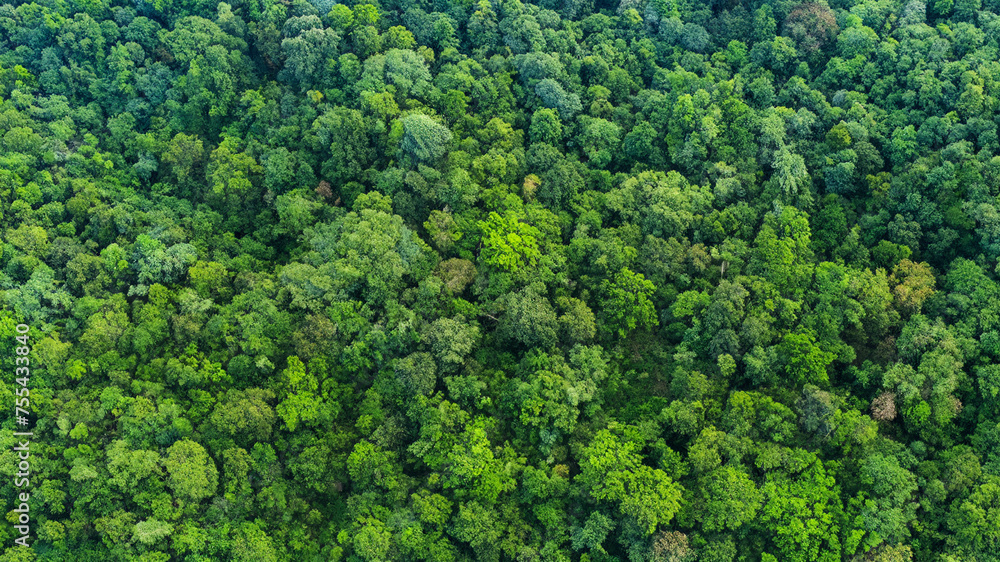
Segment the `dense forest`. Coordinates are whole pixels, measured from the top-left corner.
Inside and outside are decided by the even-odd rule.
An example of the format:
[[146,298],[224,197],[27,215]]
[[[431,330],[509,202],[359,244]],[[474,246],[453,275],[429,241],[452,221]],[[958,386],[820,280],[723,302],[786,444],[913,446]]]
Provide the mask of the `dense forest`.
[[[648,562],[997,562],[1000,547],[1000,0],[538,0],[366,0],[350,6],[327,0],[39,0],[0,5],[0,331],[2,432],[3,562],[599,561]],[[32,429],[30,487],[15,487],[18,458],[14,404],[29,392]],[[30,547],[15,543],[20,492],[30,492]],[[15,357],[30,357],[30,382],[15,380]]]

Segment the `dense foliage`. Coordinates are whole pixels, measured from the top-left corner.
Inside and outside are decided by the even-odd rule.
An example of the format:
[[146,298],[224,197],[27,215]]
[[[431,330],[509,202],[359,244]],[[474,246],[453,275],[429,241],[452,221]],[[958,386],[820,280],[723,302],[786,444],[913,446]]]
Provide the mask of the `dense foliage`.
[[[301,0],[40,0],[0,6],[0,346],[4,362],[0,404],[12,410],[16,384],[9,370],[17,322],[32,326],[33,547],[14,547],[11,524],[0,528],[5,561],[259,562],[356,560],[789,561],[1000,561],[1000,136],[1000,0],[620,0],[381,0],[353,5]],[[15,473],[14,420],[5,418],[0,466]],[[17,490],[7,477],[0,491],[10,510]]]

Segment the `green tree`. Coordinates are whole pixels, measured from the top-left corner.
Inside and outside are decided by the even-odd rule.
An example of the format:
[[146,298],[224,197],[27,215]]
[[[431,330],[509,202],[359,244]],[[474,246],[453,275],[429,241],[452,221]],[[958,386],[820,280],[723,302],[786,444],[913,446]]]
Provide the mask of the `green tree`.
[[600,118],[591,118],[584,123],[580,141],[584,147],[583,151],[591,165],[597,168],[607,168],[611,163],[614,156],[620,149],[621,137],[621,128],[616,124]]
[[218,484],[218,472],[214,463],[202,445],[186,439],[176,442],[167,449],[163,463],[166,470],[168,484],[180,498],[196,502],[214,495]]
[[622,268],[612,280],[605,280],[602,286],[602,292],[605,296],[603,308],[606,330],[613,331],[621,337],[625,337],[628,333],[637,328],[642,329],[650,329],[659,324],[651,298],[655,290],[655,286],[640,273],[633,272],[627,268]]
[[288,358],[288,367],[281,372],[281,401],[275,408],[276,413],[284,422],[289,431],[294,432],[299,423],[309,424],[318,420],[322,407],[320,397],[316,394],[320,386],[314,374],[307,372],[305,365],[298,357],[292,356]]
[[535,266],[541,256],[538,246],[539,229],[523,221],[513,210],[502,215],[491,211],[486,221],[480,221],[478,226],[483,232],[482,241],[483,245],[482,258],[487,265],[504,271],[517,272],[524,268]]
[[558,321],[556,313],[544,293],[543,288],[536,283],[519,292],[506,294],[501,300],[505,309],[504,314],[498,325],[498,331],[508,339],[529,348],[547,349],[557,342]]
[[438,123],[428,116],[423,114],[412,114],[401,120],[404,132],[401,147],[404,151],[418,161],[427,162],[432,162],[440,158],[445,154],[452,139],[452,135],[448,128]]
[[281,53],[285,61],[279,77],[297,85],[302,93],[311,89],[318,89],[327,84],[330,79],[326,61],[336,55],[341,38],[334,30],[317,25],[300,31],[293,36],[286,36],[281,43]]
[[634,520],[646,534],[653,534],[659,525],[669,523],[680,508],[682,488],[663,471],[644,465],[641,453],[644,444],[634,428],[624,427],[600,430],[584,449],[580,462],[581,472],[577,479],[594,500],[615,502],[621,514]]
[[544,108],[536,111],[532,116],[529,134],[532,143],[541,142],[553,145],[559,145],[563,137],[563,127],[560,119],[557,113],[553,109]]
[[779,352],[785,359],[786,371],[791,379],[798,384],[812,384],[829,385],[828,367],[835,358],[834,354],[824,350],[817,344],[815,336],[811,331],[796,333],[789,333],[783,339]]
[[698,517],[701,521],[704,529],[709,532],[725,530],[734,530],[754,520],[761,506],[762,495],[756,484],[743,471],[729,467],[721,467],[705,477],[698,489],[700,496]]

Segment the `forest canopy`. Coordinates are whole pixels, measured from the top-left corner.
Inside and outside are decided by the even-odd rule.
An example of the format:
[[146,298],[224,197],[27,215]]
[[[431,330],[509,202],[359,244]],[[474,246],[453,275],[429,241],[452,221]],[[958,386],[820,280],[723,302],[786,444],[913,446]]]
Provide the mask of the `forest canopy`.
[[[31,326],[31,547],[14,545],[19,487],[6,477],[0,487],[8,511],[0,562],[568,561],[689,562],[1000,562],[1000,13],[999,0],[537,0],[368,0],[344,4],[331,0],[38,0],[0,4],[0,400],[10,411],[23,386],[12,375],[18,324]],[[4,417],[0,461],[7,476],[16,473],[15,418]]]

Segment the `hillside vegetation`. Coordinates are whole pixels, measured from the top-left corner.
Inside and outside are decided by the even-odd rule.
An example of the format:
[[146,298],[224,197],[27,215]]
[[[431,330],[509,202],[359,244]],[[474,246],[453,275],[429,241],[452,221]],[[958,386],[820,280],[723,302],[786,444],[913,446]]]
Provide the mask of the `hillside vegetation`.
[[[14,546],[13,511],[0,529],[4,562],[622,561],[627,562],[997,562],[1000,558],[1000,0],[710,0],[539,0],[369,0],[350,6],[326,0],[46,0],[0,5],[0,403],[5,412],[0,463],[8,477],[17,471],[14,359],[18,324],[31,326],[31,547]],[[10,511],[22,489],[5,476],[0,491]]]

